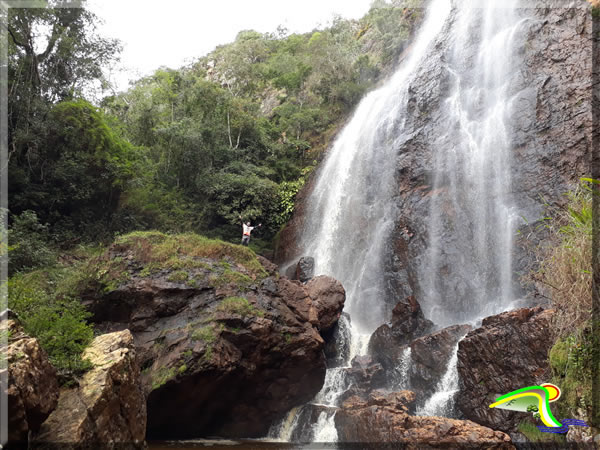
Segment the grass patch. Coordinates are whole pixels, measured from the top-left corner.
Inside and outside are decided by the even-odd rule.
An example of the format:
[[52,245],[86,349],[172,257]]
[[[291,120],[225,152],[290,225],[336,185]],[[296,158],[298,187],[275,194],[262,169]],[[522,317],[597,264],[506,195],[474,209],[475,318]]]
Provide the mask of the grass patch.
[[204,326],[197,329],[193,330],[191,335],[191,339],[195,341],[202,341],[208,344],[212,344],[217,338],[215,330],[213,325],[207,325],[209,326]]
[[566,444],[566,440],[565,436],[559,434],[553,433],[544,433],[539,430],[536,425],[530,422],[524,421],[518,425],[518,431],[526,437],[528,441],[535,443],[548,443],[553,442],[558,443],[562,443]]
[[157,389],[164,385],[167,382],[176,376],[177,372],[174,367],[169,368],[165,367],[161,367],[156,371],[152,373],[152,389]]
[[560,243],[543,257],[538,280],[549,289],[553,304],[558,313],[553,324],[558,336],[562,337],[573,333],[577,328],[591,317],[592,305],[592,191],[590,187],[582,184],[575,192],[568,194],[569,202],[566,210],[555,211],[555,218],[549,226],[554,235]]
[[248,300],[242,297],[227,297],[215,308],[219,311],[221,311],[234,314],[238,314],[242,316],[264,316],[264,312],[256,308],[248,302]]
[[171,282],[184,283],[188,280],[189,276],[188,272],[184,270],[180,270],[173,272],[168,276],[167,280]]
[[[551,212],[554,217],[547,225],[557,245],[541,256],[540,270],[532,275],[533,280],[550,296],[556,313],[553,318],[552,329],[554,333],[555,342],[549,353],[549,363],[552,370],[552,382],[561,387],[562,396],[557,405],[560,417],[575,417],[583,419],[593,426],[600,425],[600,417],[593,417],[592,398],[592,380],[598,369],[598,355],[594,353],[600,349],[600,336],[594,336],[590,319],[592,315],[592,241],[593,223],[592,200],[599,193],[592,188],[593,184],[600,184],[597,180],[583,179],[580,185],[574,192],[568,193],[568,207]],[[582,410],[585,417],[580,417]]]
[[27,334],[38,339],[40,345],[47,353],[51,364],[55,367],[63,382],[67,381],[91,368],[93,364],[88,360],[83,360],[81,356],[82,352],[91,342],[93,338],[93,328],[86,322],[90,315],[77,299],[65,296],[55,297],[38,286],[43,278],[38,272],[37,276],[16,276],[10,279],[8,285],[8,306],[17,313],[19,320]]
[[[222,261],[225,257],[230,257],[237,263],[242,265],[253,275],[265,277],[267,273],[257,259],[255,253],[246,247],[232,244],[191,233],[169,235],[155,231],[148,232],[136,232],[121,236],[115,241],[115,249],[122,251],[132,251],[136,260],[144,264],[155,262],[161,263],[163,268],[187,268],[196,258],[208,258]],[[207,263],[199,262],[199,266],[203,267]]]
[[239,272],[233,271],[230,269],[225,269],[222,274],[218,275],[210,279],[211,284],[215,287],[221,287],[225,286],[229,284],[235,284],[241,290],[246,290],[254,281],[248,276]]

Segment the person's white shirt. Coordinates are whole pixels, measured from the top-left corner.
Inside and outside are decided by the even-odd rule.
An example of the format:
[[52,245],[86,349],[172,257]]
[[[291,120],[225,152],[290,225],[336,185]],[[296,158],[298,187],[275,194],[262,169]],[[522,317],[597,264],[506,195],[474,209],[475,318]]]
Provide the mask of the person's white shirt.
[[250,235],[251,231],[256,227],[251,227],[247,225],[244,222],[243,227],[243,234],[246,235]]

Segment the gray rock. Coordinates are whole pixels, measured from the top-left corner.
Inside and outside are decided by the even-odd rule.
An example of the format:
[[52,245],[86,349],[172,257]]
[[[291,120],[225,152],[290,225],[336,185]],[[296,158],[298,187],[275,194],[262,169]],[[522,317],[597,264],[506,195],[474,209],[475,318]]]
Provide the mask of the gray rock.
[[301,257],[298,262],[296,269],[296,274],[295,278],[302,282],[306,282],[311,279],[314,275],[314,267],[315,263],[314,258],[310,257]]

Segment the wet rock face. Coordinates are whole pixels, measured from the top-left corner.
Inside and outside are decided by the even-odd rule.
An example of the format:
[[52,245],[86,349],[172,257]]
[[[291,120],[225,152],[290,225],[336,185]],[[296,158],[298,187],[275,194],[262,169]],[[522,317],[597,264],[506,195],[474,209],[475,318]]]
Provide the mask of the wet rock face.
[[448,364],[454,353],[456,345],[461,338],[467,334],[472,327],[469,325],[455,325],[417,339],[410,344],[412,361],[410,365],[409,376],[411,389],[415,390],[420,397],[426,397],[434,392],[437,384],[447,370]]
[[310,257],[301,257],[296,267],[295,279],[297,279],[302,282],[305,282],[311,279],[314,275],[314,269],[315,263],[314,258]]
[[[334,278],[318,277],[305,284],[279,276],[274,265],[265,260],[260,260],[267,272],[259,277],[247,272],[233,261],[204,260],[199,269],[189,269],[189,276],[183,281],[173,279],[173,271],[164,270],[149,276],[140,275],[142,268],[134,269],[128,281],[115,290],[92,300],[90,307],[96,314],[97,327],[108,331],[131,327],[138,350],[148,410],[148,437],[154,439],[189,438],[208,436],[239,437],[256,437],[266,435],[270,425],[293,407],[310,401],[322,386],[326,370],[323,338],[318,331],[332,328],[341,312],[345,297],[344,289]],[[228,266],[226,274],[220,268],[226,261]]]
[[333,368],[345,365],[349,357],[350,353],[351,336],[350,327],[350,317],[347,313],[342,312],[340,319],[328,332],[322,334],[326,342],[324,350],[327,361],[327,368]]
[[483,427],[472,422],[436,417],[422,417],[409,415],[408,411],[415,398],[415,394],[409,391],[402,391],[387,395],[383,393],[374,393],[366,400],[355,397],[346,400],[335,416],[335,420],[339,441],[344,442],[391,443],[413,449],[432,448],[480,448],[511,449],[515,448],[506,434]]
[[8,346],[0,351],[6,356],[8,365],[8,385],[4,393],[8,400],[8,445],[27,447],[28,432],[37,432],[42,424],[58,404],[59,388],[55,368],[49,363],[47,355],[39,345],[37,340],[26,335],[15,320],[3,320],[0,326],[0,332],[9,333]]
[[515,431],[519,422],[523,420],[523,414],[488,407],[499,396],[523,387],[540,384],[549,380],[548,353],[552,345],[551,320],[553,311],[537,307],[516,310],[489,317],[483,320],[481,327],[470,332],[459,344],[458,365],[460,392],[457,398],[458,406],[466,418],[486,426],[508,432]]
[[411,296],[404,301],[397,304],[392,311],[392,319],[390,324],[385,324],[379,327],[373,334],[370,339],[368,348],[370,353],[376,361],[382,364],[387,370],[391,370],[398,364],[398,360],[403,350],[402,346],[408,344],[415,339],[422,336],[433,328],[433,323],[425,318],[419,304],[415,298]]
[[356,356],[351,362],[351,368],[345,369],[346,375],[346,380],[349,385],[349,389],[343,394],[342,399],[354,396],[366,397],[371,392],[386,385],[386,374],[381,364],[374,362],[371,356]]
[[75,446],[82,448],[93,448],[123,445],[127,448],[144,448],[146,428],[146,402],[140,379],[140,372],[137,364],[133,337],[128,330],[98,336],[84,352],[83,358],[91,361],[94,367],[83,375],[77,387],[61,389],[57,407],[43,424],[39,432],[35,436],[30,448],[57,448]]

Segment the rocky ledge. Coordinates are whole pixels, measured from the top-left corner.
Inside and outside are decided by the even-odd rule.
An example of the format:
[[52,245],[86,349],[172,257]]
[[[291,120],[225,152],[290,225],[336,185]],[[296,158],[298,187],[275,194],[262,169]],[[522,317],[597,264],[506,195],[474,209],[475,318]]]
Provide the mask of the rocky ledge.
[[266,434],[271,423],[280,418],[293,407],[308,402],[323,385],[326,367],[322,334],[334,326],[343,308],[345,293],[340,283],[330,277],[317,277],[304,284],[278,275],[276,266],[245,248],[192,235],[169,236],[155,232],[132,234],[121,238],[89,268],[95,273],[114,274],[84,292],[84,297],[98,328],[107,332],[128,328],[133,332],[142,372],[142,382],[147,395],[148,438],[180,438],[208,436],[237,437],[257,437]]
[[133,338],[129,330],[97,336],[83,354],[83,359],[89,359],[93,366],[78,382],[78,387],[62,387],[57,406],[34,436],[29,448],[37,449],[92,448],[145,448],[146,416],[145,398],[140,381],[140,373],[136,361]]
[[408,412],[415,400],[415,394],[409,390],[387,394],[375,390],[366,400],[358,397],[351,397],[345,401],[335,415],[335,422],[338,433],[338,437],[341,442],[392,443],[407,449],[456,448],[501,449],[514,449],[509,436],[501,432],[492,430],[469,421],[456,420],[439,417],[412,416]]
[[523,419],[523,414],[489,407],[497,397],[517,389],[549,381],[548,354],[553,342],[551,330],[551,319],[554,311],[536,308],[524,308],[489,317],[483,320],[481,327],[472,331],[459,343],[458,358],[458,370],[460,378],[460,392],[457,398],[458,406],[466,418],[486,426],[507,432],[516,431],[517,426]]
[[0,332],[6,333],[8,340],[8,346],[0,350],[6,356],[8,365],[8,384],[5,391],[8,401],[8,448],[20,448],[27,446],[29,432],[37,432],[44,421],[57,406],[59,394],[59,388],[55,368],[49,363],[47,355],[40,346],[37,340],[25,334],[19,324],[13,319],[0,321]]

